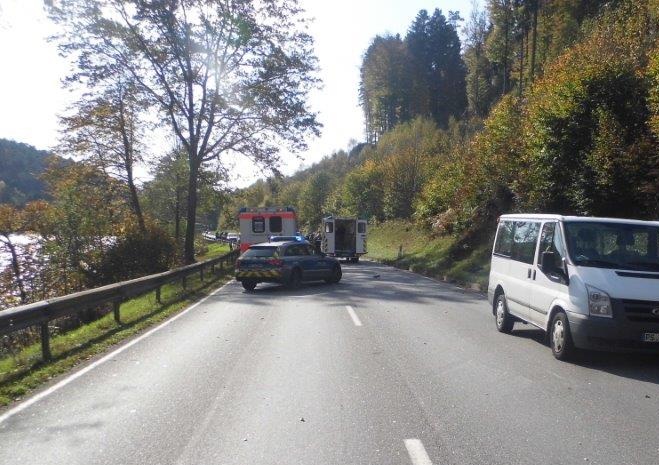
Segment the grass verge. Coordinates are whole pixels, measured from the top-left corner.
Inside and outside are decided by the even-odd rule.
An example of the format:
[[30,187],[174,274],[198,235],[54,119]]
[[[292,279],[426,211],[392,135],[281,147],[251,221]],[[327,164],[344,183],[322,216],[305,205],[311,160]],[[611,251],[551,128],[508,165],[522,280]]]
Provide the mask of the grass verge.
[[445,280],[469,287],[477,288],[482,291],[486,291],[489,274],[491,244],[478,244],[470,250],[462,251],[459,255],[464,258],[455,259],[456,239],[450,236],[442,236],[434,237],[413,223],[406,221],[389,221],[380,224],[369,226],[368,241],[368,257],[377,261],[435,278]]
[[200,254],[197,258],[200,260],[206,260],[220,256],[230,252],[231,251],[227,243],[217,242],[209,242],[207,241],[205,245],[206,249],[203,254],[204,255]]
[[166,319],[213,291],[222,282],[228,281],[231,276],[230,270],[213,275],[207,273],[203,282],[196,276],[187,278],[187,290],[183,290],[180,283],[174,283],[163,286],[161,290],[161,304],[157,303],[154,292],[122,303],[120,308],[121,324],[116,323],[111,312],[100,319],[65,333],[53,335],[51,341],[52,361],[48,363],[41,361],[41,347],[39,342],[18,350],[15,354],[0,359],[0,405],[8,405],[56,376],[67,372],[79,364],[153,325]]

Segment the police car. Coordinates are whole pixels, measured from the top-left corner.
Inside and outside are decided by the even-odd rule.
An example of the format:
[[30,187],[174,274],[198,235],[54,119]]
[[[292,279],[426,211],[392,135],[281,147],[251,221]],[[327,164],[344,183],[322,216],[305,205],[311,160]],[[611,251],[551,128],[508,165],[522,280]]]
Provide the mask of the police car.
[[296,241],[291,241],[280,243],[264,243],[252,245],[237,259],[235,272],[236,280],[242,283],[243,287],[249,291],[254,290],[257,284],[263,282],[269,282],[285,284],[293,288],[299,287],[302,282],[323,280],[329,284],[339,282],[343,274],[338,260],[321,253],[308,243]]

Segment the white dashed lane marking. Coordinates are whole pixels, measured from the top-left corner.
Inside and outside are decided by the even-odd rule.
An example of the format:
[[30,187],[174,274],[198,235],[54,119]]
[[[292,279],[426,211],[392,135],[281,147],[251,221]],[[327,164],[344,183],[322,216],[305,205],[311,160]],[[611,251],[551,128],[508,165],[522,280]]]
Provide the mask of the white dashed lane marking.
[[433,465],[424,447],[422,442],[418,439],[406,439],[404,442],[413,465]]
[[362,326],[362,324],[358,316],[352,307],[353,306],[347,305],[346,308],[356,327],[357,326]]

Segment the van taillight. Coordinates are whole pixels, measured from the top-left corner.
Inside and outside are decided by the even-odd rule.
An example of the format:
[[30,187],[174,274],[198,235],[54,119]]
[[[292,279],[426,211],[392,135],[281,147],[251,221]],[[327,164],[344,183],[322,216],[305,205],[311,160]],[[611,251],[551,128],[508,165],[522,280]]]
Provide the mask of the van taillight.
[[278,267],[283,265],[283,260],[281,259],[276,259],[273,258],[266,260],[266,263],[274,266],[278,266]]

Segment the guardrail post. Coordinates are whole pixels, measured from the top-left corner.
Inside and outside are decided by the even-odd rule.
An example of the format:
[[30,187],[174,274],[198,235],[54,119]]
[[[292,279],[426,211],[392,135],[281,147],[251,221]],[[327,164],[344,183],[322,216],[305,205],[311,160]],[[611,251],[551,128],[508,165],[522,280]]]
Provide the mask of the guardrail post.
[[42,357],[44,361],[50,361],[52,358],[50,347],[50,337],[49,333],[48,322],[43,322],[45,323],[41,323],[41,335],[42,353]]
[[211,274],[214,275],[215,273],[215,263],[211,264]]
[[182,288],[185,292],[187,285],[187,278],[184,276],[182,279]]
[[115,322],[118,324],[121,324],[120,313],[120,308],[121,302],[119,301],[114,301],[113,304],[113,310]]
[[161,304],[162,303],[161,298],[161,286],[157,287],[155,292],[155,296],[157,303]]
[[204,265],[200,266],[200,278],[203,283],[204,280],[204,270],[203,266]]

